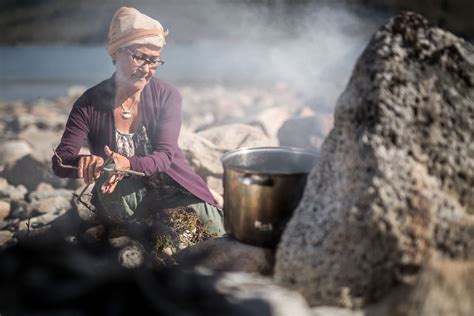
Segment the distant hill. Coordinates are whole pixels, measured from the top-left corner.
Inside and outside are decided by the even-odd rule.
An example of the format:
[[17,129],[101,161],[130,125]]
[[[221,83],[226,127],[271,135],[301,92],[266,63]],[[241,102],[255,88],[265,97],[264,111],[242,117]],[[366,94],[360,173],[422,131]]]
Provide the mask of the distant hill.
[[325,4],[358,4],[384,10],[411,9],[424,14],[437,24],[464,37],[474,37],[474,20],[472,16],[474,9],[474,0],[439,0],[435,1],[411,0],[332,0],[240,0],[136,0],[132,1],[116,0],[1,0],[0,5],[0,44],[7,45],[32,44],[104,44],[106,41],[109,23],[116,9],[123,5],[132,6],[157,19],[166,27],[170,29],[170,41],[192,41],[203,38],[222,39],[226,40],[241,36],[252,31],[252,24],[258,20],[257,13],[270,24],[288,23],[290,27],[292,19],[297,20],[299,12],[304,12],[307,7],[316,8]]

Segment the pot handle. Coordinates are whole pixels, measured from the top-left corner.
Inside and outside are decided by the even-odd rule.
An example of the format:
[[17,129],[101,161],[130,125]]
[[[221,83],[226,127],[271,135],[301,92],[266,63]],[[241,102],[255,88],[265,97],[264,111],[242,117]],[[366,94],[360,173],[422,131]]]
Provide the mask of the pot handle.
[[271,177],[267,176],[244,174],[246,175],[240,176],[238,178],[239,182],[240,182],[245,185],[253,185],[253,184],[265,186],[273,186],[274,181]]

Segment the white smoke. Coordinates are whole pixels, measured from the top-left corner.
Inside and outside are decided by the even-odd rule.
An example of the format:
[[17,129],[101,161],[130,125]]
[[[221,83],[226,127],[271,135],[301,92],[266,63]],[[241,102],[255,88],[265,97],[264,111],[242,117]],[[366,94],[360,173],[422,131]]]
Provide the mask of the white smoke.
[[[315,106],[332,110],[337,98],[345,87],[357,58],[378,26],[383,21],[379,14],[339,5],[328,5],[326,1],[314,1],[307,4],[300,3],[293,6],[281,1],[265,6],[234,1],[212,1],[187,2],[177,7],[165,3],[149,7],[144,7],[143,11],[157,18],[171,29],[170,44],[165,53],[175,71],[174,75],[181,77],[188,76],[204,81],[212,80],[225,83],[264,84],[283,83],[317,104]],[[181,53],[180,59],[192,59],[187,69],[179,70],[180,61],[175,62],[173,47],[187,41],[193,41],[189,55]]]

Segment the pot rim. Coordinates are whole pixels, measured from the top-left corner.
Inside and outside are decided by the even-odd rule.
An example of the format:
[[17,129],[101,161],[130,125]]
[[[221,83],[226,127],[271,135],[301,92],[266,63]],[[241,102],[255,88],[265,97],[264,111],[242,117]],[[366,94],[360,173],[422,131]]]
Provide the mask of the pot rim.
[[286,176],[295,175],[308,174],[309,172],[270,172],[262,172],[248,169],[244,167],[238,167],[226,165],[225,160],[229,159],[234,156],[240,154],[244,153],[264,151],[279,152],[295,153],[302,154],[306,154],[312,156],[316,159],[319,157],[317,149],[310,149],[294,147],[284,146],[264,146],[262,147],[250,147],[238,148],[227,152],[221,156],[221,161],[224,167],[224,171],[228,169],[245,173],[250,174],[255,174],[276,175],[274,176],[283,175],[288,175]]

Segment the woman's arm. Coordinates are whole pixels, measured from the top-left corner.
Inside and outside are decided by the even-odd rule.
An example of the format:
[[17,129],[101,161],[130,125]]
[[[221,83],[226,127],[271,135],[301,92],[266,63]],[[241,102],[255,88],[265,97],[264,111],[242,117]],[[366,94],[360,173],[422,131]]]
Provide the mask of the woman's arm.
[[170,168],[175,153],[178,149],[178,138],[181,126],[182,99],[180,93],[172,87],[169,94],[164,102],[160,112],[155,131],[154,137],[150,141],[153,148],[153,153],[144,157],[134,156],[129,158],[132,170],[145,173],[146,176],[150,176],[157,172],[163,172]]
[[[88,134],[89,128],[87,121],[86,103],[86,99],[83,94],[74,104],[69,116],[61,141],[56,150],[56,152],[61,158],[64,165],[78,166],[80,158],[84,155],[79,155],[80,148],[86,139]],[[53,155],[52,160],[52,168],[54,173],[59,177],[79,178],[78,171],[79,170],[73,169],[62,168],[59,164],[57,157]]]

